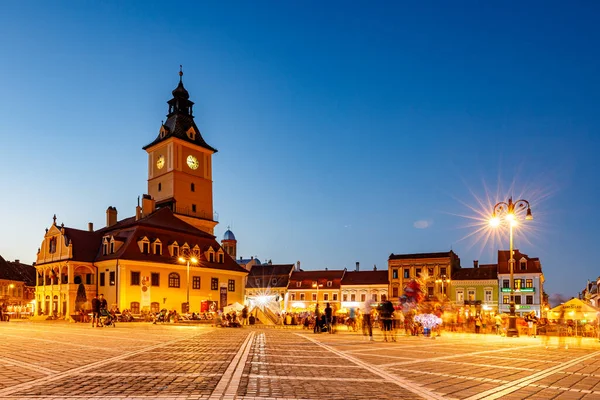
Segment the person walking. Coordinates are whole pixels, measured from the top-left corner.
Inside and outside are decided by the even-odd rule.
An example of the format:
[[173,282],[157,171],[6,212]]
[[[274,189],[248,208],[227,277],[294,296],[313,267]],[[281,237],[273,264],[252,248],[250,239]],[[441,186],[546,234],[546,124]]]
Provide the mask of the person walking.
[[325,315],[325,323],[327,331],[331,334],[332,332],[332,318],[333,316],[332,309],[329,302],[327,304],[326,302]]
[[248,307],[246,306],[244,306],[243,310],[242,308],[241,316],[242,322],[242,326],[247,325],[248,325]]
[[363,335],[366,339],[368,333],[369,340],[368,338],[369,341],[373,341],[372,324],[372,316],[371,314],[373,311],[371,307],[369,302],[367,301],[364,306],[364,311],[362,317],[362,327]]
[[100,302],[97,295],[94,295],[94,297],[91,302],[92,308],[92,327],[99,327]]
[[496,332],[497,335],[501,335],[502,318],[500,314],[496,314],[494,318],[495,322]]
[[314,315],[315,321],[315,323],[313,331],[315,333],[320,333],[321,331],[319,324],[320,324],[320,320],[321,314],[320,312],[318,302],[315,307]]
[[392,302],[387,299],[382,305],[380,313],[380,317],[382,321],[382,326],[384,341],[387,342],[392,340],[392,316],[394,309]]

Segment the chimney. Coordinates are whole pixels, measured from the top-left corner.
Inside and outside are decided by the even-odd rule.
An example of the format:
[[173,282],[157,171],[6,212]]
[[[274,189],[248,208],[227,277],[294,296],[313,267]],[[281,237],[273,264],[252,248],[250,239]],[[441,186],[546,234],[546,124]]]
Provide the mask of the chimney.
[[114,206],[109,206],[106,211],[106,226],[109,227],[115,225],[117,222],[117,210]]
[[93,227],[93,223],[91,222],[89,222],[88,225],[88,230],[89,232],[93,232],[94,231]]
[[474,268],[478,268],[478,260],[474,260],[473,263]]
[[155,202],[150,195],[144,194],[142,198],[142,217],[146,217],[153,213],[155,210]]
[[16,264],[20,264],[20,260],[18,259],[17,259],[13,262]]
[[135,218],[137,222],[142,216],[142,209],[139,205],[137,206],[136,207]]
[[357,271],[358,273],[359,269],[359,262],[356,262],[356,267],[355,271]]
[[377,268],[375,264],[374,265],[373,271],[377,271]]
[[297,261],[296,267],[296,271],[300,271],[300,261]]
[[326,266],[325,271],[328,271],[328,268]]

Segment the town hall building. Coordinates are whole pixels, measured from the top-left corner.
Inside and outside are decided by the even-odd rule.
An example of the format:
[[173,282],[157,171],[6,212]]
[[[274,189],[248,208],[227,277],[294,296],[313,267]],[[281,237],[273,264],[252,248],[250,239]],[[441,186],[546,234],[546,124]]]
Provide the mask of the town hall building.
[[80,310],[88,311],[94,295],[103,294],[110,308],[129,309],[133,313],[156,312],[164,308],[181,312],[198,312],[222,307],[232,303],[244,301],[244,289],[248,272],[235,261],[235,253],[219,245],[214,236],[214,229],[218,222],[213,209],[212,180],[212,156],[217,150],[206,143],[194,121],[193,104],[183,84],[181,70],[179,83],[168,103],[168,118],[161,126],[157,137],[143,149],[148,153],[148,194],[144,195],[133,216],[119,220],[116,208],[110,206],[106,211],[106,226],[95,230],[90,222],[87,231],[56,224],[56,215],[52,224],[47,230],[36,258],[36,300],[40,314],[70,317]]

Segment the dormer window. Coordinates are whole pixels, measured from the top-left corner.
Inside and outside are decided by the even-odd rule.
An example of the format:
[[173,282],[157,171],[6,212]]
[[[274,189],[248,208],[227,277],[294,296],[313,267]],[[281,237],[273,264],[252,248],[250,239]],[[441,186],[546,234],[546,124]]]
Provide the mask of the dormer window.
[[261,279],[259,278],[255,278],[255,284],[256,286],[260,286],[261,284]]
[[220,263],[224,263],[224,254],[220,253],[222,254],[218,254],[218,262]]
[[103,255],[107,255],[108,253],[108,244],[109,243],[105,242],[103,244],[103,249],[102,253]]
[[327,287],[331,287],[332,285],[332,281],[327,281]]
[[138,245],[140,249],[140,251],[144,254],[150,254],[150,242],[148,238],[146,237],[144,237],[138,240]]
[[158,255],[162,255],[162,243],[157,239],[154,243],[154,254]]
[[271,280],[271,285],[275,286],[277,284],[277,280],[278,279],[274,278]]
[[165,137],[166,136],[168,132],[167,128],[163,125],[162,125],[160,129],[160,137],[161,139]]
[[214,262],[214,254],[215,253],[211,252],[209,254],[209,262],[212,262],[210,263]]
[[195,129],[194,131],[193,127],[190,127],[186,133],[189,139],[191,140],[195,140],[196,134]]
[[115,243],[113,239],[110,243],[110,253],[113,254],[115,253]]
[[179,247],[177,245],[173,245],[172,250],[172,255],[175,257],[179,257]]
[[527,268],[527,261],[525,260],[520,260],[520,269],[521,271],[525,271]]
[[301,287],[301,282],[296,282],[296,287],[299,287],[297,288]]

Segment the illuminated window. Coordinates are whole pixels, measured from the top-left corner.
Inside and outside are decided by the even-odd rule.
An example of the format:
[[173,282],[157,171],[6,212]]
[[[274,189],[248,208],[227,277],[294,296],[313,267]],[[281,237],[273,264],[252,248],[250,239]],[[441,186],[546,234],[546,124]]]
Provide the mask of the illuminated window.
[[351,294],[350,298],[352,302],[356,301],[356,294]]
[[201,280],[200,276],[193,276],[192,283],[192,289],[200,289],[201,287]]
[[218,278],[211,278],[211,290],[218,290],[219,288],[219,283]]
[[235,280],[231,279],[229,279],[228,282],[228,291],[233,292],[235,291]]
[[462,289],[456,291],[456,298],[458,303],[464,303],[464,290]]
[[150,306],[150,311],[153,313],[157,313],[159,312],[160,304],[157,302],[152,302]]
[[469,289],[468,292],[468,300],[471,301],[475,301],[475,290],[473,289]]
[[509,304],[510,302],[510,300],[509,295],[503,295],[503,304]]
[[140,303],[138,302],[131,302],[130,305],[130,310],[132,314],[139,314],[140,312]]
[[490,289],[486,289],[485,292],[485,302],[487,303],[492,302],[492,290]]
[[174,288],[179,288],[180,286],[180,277],[178,273],[170,273],[168,279],[168,286]]
[[528,288],[533,288],[533,279],[526,279],[526,282],[525,287]]

